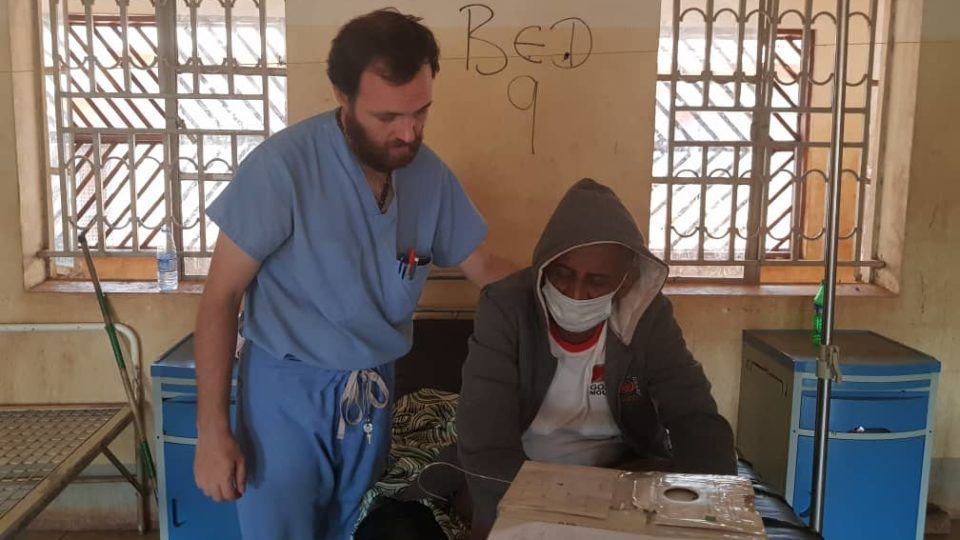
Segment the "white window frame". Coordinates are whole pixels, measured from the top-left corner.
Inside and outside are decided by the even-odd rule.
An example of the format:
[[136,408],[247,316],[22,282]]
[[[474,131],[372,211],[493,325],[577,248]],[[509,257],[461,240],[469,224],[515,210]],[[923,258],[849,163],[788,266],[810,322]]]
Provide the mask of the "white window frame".
[[[672,267],[671,281],[706,281],[759,285],[762,267],[823,267],[822,250],[816,257],[805,253],[804,246],[821,239],[827,227],[825,221],[820,232],[805,230],[802,214],[809,206],[803,187],[815,177],[826,183],[828,164],[813,169],[800,162],[810,148],[830,149],[831,141],[787,141],[771,138],[771,117],[791,113],[801,126],[809,124],[811,114],[833,115],[838,105],[812,106],[809,97],[813,85],[828,88],[832,80],[815,75],[812,64],[815,24],[824,20],[837,21],[832,11],[813,10],[813,2],[801,2],[801,9],[781,9],[779,0],[662,0],[666,23],[661,32],[661,56],[657,84],[666,87],[670,97],[666,106],[658,100],[658,123],[651,198],[650,244],[653,251]],[[878,258],[873,224],[879,222],[880,201],[872,178],[871,129],[878,102],[877,57],[887,29],[878,25],[879,0],[853,0],[864,9],[851,11],[851,18],[869,26],[869,56],[861,84],[866,84],[863,106],[839,105],[848,114],[863,114],[862,129],[844,139],[844,150],[859,151],[858,170],[847,169],[844,174],[856,182],[857,194],[853,229],[841,230],[841,240],[853,243],[848,257],[841,258],[838,265],[856,268],[858,281],[868,281],[871,270],[884,266]],[[767,220],[771,190],[771,155],[786,150],[795,151],[797,164],[788,183],[794,194],[787,250],[770,251],[774,226]],[[677,112],[693,115],[711,113],[713,118],[744,112],[751,115],[749,135],[739,140],[690,139],[678,134]],[[802,64],[794,81],[784,81],[778,73],[775,43],[785,30],[800,35]],[[710,147],[747,149],[752,157],[749,171],[738,170],[739,153],[725,169],[713,171],[707,163]],[[717,73],[711,67],[711,50],[718,39],[728,39],[737,44],[737,69],[732,73]],[[679,185],[699,187],[700,193],[688,198],[699,214],[682,230],[675,225],[680,217],[671,203]],[[700,73],[690,73],[679,63],[679,49],[692,34],[703,41]],[[699,147],[703,162],[698,171],[679,171],[673,160],[683,146]],[[777,86],[791,83],[799,88],[799,102],[786,107],[774,103],[771,97]],[[734,105],[721,107],[710,103],[709,92],[722,84],[734,86],[736,94]],[[704,101],[694,105],[678,103],[678,85],[691,84],[700,88]],[[751,73],[743,67],[746,36],[756,39],[756,69]],[[709,205],[709,188],[730,185],[729,205]],[[710,240],[726,240],[725,252],[704,250]],[[741,102],[745,84],[756,88],[754,103]],[[738,198],[740,190],[749,190],[745,209]],[[817,61],[833,56],[833,52],[817,55]],[[849,87],[857,86],[857,81],[846,80]],[[688,249],[676,249],[685,242]],[[670,60],[664,63],[664,50]],[[711,230],[710,221],[718,224]]]
[[[95,257],[152,257],[161,240],[159,232],[164,223],[172,225],[178,249],[181,276],[188,279],[204,278],[218,233],[203,211],[230,179],[247,152],[287,123],[284,12],[268,13],[268,0],[51,0],[43,0],[41,44],[47,114],[47,201],[48,247],[39,254],[49,260],[48,273],[53,278],[82,259],[77,237],[85,232]],[[83,111],[103,113],[93,120],[83,117]],[[134,34],[137,25],[149,26],[147,33]],[[143,10],[150,5],[153,24]],[[93,186],[84,193],[78,193],[78,186]],[[104,52],[113,57],[105,62]]]

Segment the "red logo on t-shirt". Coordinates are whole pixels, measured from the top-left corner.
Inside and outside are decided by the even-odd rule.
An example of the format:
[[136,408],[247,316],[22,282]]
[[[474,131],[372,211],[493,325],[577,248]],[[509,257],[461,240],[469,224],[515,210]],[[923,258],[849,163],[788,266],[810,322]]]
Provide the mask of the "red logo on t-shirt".
[[606,396],[604,377],[604,365],[600,364],[601,365],[594,365],[592,369],[592,378],[591,383],[589,386],[589,396]]

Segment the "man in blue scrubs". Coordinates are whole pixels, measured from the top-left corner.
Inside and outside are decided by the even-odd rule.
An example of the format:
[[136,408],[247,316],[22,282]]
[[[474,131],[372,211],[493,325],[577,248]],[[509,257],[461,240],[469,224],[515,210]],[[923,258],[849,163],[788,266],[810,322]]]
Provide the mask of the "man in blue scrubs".
[[[390,11],[377,11],[348,22],[333,41],[327,70],[341,108],[296,124],[265,141],[245,159],[228,188],[206,211],[221,229],[200,306],[196,334],[199,437],[194,471],[198,486],[215,501],[236,500],[244,538],[292,540],[349,538],[355,526],[362,495],[380,474],[389,448],[394,361],[405,354],[411,345],[412,315],[431,266],[460,267],[469,280],[481,287],[512,272],[513,266],[483,249],[487,227],[449,168],[428,148],[421,144],[440,53],[432,33],[415,19]],[[247,341],[240,364],[240,425],[235,439],[228,421],[229,385],[240,304],[245,297],[242,332]]]

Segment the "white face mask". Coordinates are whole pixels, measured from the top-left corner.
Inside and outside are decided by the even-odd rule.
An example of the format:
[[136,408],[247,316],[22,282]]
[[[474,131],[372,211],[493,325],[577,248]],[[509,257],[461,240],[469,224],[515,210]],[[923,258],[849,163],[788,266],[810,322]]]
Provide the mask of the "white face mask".
[[613,299],[619,287],[608,295],[586,300],[576,300],[568,297],[558,290],[548,279],[544,279],[542,290],[548,309],[554,320],[561,328],[570,332],[584,332],[593,328],[610,318],[613,308]]

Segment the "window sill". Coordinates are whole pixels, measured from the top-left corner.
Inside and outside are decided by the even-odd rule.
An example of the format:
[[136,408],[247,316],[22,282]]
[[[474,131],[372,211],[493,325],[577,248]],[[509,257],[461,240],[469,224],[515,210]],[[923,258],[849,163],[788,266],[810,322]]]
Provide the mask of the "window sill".
[[[744,285],[733,283],[722,283],[674,282],[670,281],[663,287],[663,293],[670,297],[685,296],[724,297],[728,296],[751,297],[812,297],[817,294],[818,284],[780,284]],[[864,297],[893,298],[899,295],[877,284],[842,284],[838,287],[837,296],[844,297]],[[467,281],[459,270],[449,270],[442,272],[434,271],[429,278],[430,281]]]
[[[166,293],[161,292],[155,282],[149,281],[108,281],[101,283],[102,290],[107,294],[148,294],[197,295],[203,293],[204,281],[191,281],[181,282],[177,290]],[[28,292],[37,293],[87,294],[95,292],[91,281],[73,281],[49,279],[31,288]]]
[[[712,297],[716,296],[765,297],[813,297],[817,294],[818,284],[777,284],[755,285],[721,284],[675,283],[667,283],[662,292],[668,296],[703,296]],[[878,285],[868,284],[841,284],[837,289],[837,296],[844,297],[879,297],[894,298],[897,294]]]
[[[817,291],[817,285],[812,284],[800,285],[796,284],[760,285],[679,283],[667,283],[663,290],[664,294],[671,297],[686,296],[721,297],[734,296],[745,297],[813,297]],[[182,282],[177,291],[161,294],[155,282],[145,282],[109,281],[101,284],[105,294],[152,294],[197,295],[203,293],[204,281],[192,281]],[[30,292],[45,293],[81,294],[94,292],[92,283],[87,281],[48,280],[30,289]],[[837,295],[841,297],[863,297],[894,298],[897,294],[880,286],[871,284],[843,284],[838,287]],[[447,280],[452,277],[443,277]]]

